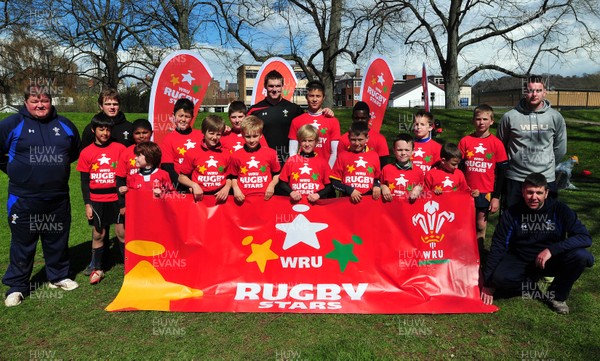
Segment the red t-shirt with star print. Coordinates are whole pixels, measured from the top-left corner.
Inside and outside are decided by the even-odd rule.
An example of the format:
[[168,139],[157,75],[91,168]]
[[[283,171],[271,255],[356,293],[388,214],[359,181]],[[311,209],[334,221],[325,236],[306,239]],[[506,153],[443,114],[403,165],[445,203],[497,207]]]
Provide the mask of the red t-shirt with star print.
[[[111,142],[104,146],[100,146],[95,143],[93,143],[83,149],[80,154],[76,169],[81,172],[90,174],[90,182],[89,186],[90,192],[90,200],[97,202],[110,202],[118,200],[116,185],[116,171],[120,154],[126,147],[117,142]],[[115,190],[107,194],[107,190]],[[94,192],[102,189],[101,193]]]
[[[368,148],[376,153],[380,157],[385,157],[390,155],[388,145],[386,139],[382,134],[375,132],[369,131],[368,136],[367,144]],[[343,152],[347,152],[350,148],[349,132],[345,132],[340,138],[338,145],[338,155]]]
[[315,147],[316,154],[327,162],[328,162],[332,152],[331,149],[331,142],[340,139],[340,127],[338,119],[334,117],[326,117],[322,112],[318,113],[311,113],[307,112],[293,119],[291,125],[288,138],[292,140],[297,140],[297,132],[300,127],[307,124],[313,124],[319,135],[319,140]]
[[375,179],[380,179],[380,167],[379,156],[375,151],[369,150],[369,151],[357,153],[348,151],[342,152],[338,156],[331,173],[331,178],[338,180],[342,183],[350,186],[357,190],[363,195],[373,189]]
[[180,173],[190,176],[191,180],[200,185],[203,192],[215,192],[222,188],[226,183],[231,156],[230,151],[221,147],[213,149],[207,148],[203,143],[201,146],[189,151],[180,167]]
[[440,189],[443,193],[451,192],[462,191],[471,192],[469,187],[462,171],[456,168],[452,174],[435,167],[426,173],[424,178],[425,188],[429,191],[433,191],[436,189]]
[[407,170],[399,169],[395,164],[388,164],[382,169],[381,180],[381,184],[387,185],[391,192],[392,196],[399,197],[404,199],[408,198],[408,193],[412,191],[417,184],[423,186],[424,182],[424,175],[420,168],[414,168]]
[[329,174],[330,176],[330,168],[326,160],[319,156],[307,157],[297,154],[287,159],[280,174],[280,180],[288,183],[291,188],[303,195],[310,195],[324,189],[326,185],[330,183]]
[[136,145],[135,144],[128,147],[124,150],[121,153],[117,167],[116,174],[119,177],[127,178],[129,176],[137,173],[138,169],[135,165],[135,157],[134,150]]
[[259,194],[264,195],[268,186],[273,178],[273,174],[278,174],[281,170],[276,151],[270,147],[259,146],[256,150],[248,151],[244,148],[232,154],[229,170],[230,174],[236,178],[239,187],[244,195]]
[[[245,141],[241,132],[237,133],[232,130],[230,133],[221,137],[220,142],[223,148],[227,149],[231,153],[238,151],[243,148]],[[260,143],[262,147],[267,147],[268,145],[264,136],[260,138]]]
[[493,192],[495,181],[495,169],[497,163],[504,162],[508,160],[505,148],[502,143],[495,135],[491,134],[484,138],[480,138],[470,135],[464,137],[458,142],[458,147],[462,154],[465,167],[465,177],[469,186],[473,189],[477,189],[482,193],[488,193]]
[[160,146],[162,153],[162,163],[173,163],[176,172],[180,174],[180,166],[183,162],[188,151],[201,146],[203,139],[203,135],[199,130],[194,129],[188,134],[182,134],[176,131],[171,132],[164,137]]
[[437,161],[440,160],[440,154],[442,146],[430,138],[426,141],[415,140],[413,154],[411,160],[413,164],[413,168],[420,168],[424,174],[428,172]]

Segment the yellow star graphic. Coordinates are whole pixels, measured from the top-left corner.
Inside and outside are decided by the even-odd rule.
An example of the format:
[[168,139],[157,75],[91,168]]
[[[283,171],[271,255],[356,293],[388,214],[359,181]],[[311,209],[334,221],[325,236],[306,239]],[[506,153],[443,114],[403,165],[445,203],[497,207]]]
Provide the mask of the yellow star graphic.
[[170,302],[188,298],[198,298],[203,296],[203,291],[199,289],[195,289],[184,285],[166,281],[160,272],[154,268],[150,262],[146,261],[141,261],[124,276],[123,283],[120,291],[112,303],[106,307],[106,311],[131,310],[131,309],[144,310],[170,311]]
[[170,81],[172,84],[174,86],[180,83],[178,77],[174,76],[174,74],[171,74],[171,79]]
[[469,150],[467,152],[467,158],[472,158],[474,155],[473,151]]
[[292,176],[294,180],[298,180],[299,178],[299,173],[295,172],[294,173],[293,171]]
[[203,165],[201,165],[197,167],[198,171],[199,172],[203,174],[205,173],[206,169],[207,168]]
[[442,186],[438,185],[433,189],[440,191],[444,191],[443,190]]
[[347,165],[347,170],[349,173],[353,173],[355,169],[356,168],[352,165]]
[[95,171],[99,169],[99,165],[96,163],[95,162],[92,166],[92,170]]
[[252,253],[245,261],[249,263],[252,262],[256,262],[261,272],[264,273],[267,261],[270,260],[274,260],[280,257],[270,249],[272,242],[271,238],[262,244],[251,244]]
[[375,77],[376,76],[373,76],[371,82],[372,85],[376,85],[377,81]]
[[180,155],[186,155],[184,154],[188,151],[184,148],[186,147],[180,147],[182,148],[177,148]]
[[246,167],[244,166],[240,168],[240,173],[245,175],[248,171]]
[[395,189],[396,188],[394,183],[390,183],[388,186],[389,190],[391,191]]
[[132,166],[135,166],[135,159],[133,158],[129,160],[129,164]]

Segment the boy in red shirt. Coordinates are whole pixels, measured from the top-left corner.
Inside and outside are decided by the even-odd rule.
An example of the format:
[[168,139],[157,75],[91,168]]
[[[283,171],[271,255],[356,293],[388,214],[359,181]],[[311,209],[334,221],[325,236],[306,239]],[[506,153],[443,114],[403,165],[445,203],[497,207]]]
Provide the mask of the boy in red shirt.
[[424,178],[423,171],[419,168],[414,168],[411,161],[414,143],[413,138],[408,134],[399,134],[395,140],[393,146],[393,151],[396,161],[394,164],[389,164],[383,167],[381,178],[381,188],[382,196],[385,201],[391,201],[396,197],[399,199],[407,199],[412,202],[419,197],[423,188]]
[[224,150],[221,144],[222,134],[225,129],[225,122],[219,116],[213,115],[208,115],[203,121],[201,126],[203,135],[203,140],[199,147],[189,152],[186,158],[180,168],[179,183],[183,186],[188,187],[194,198],[197,201],[202,199],[204,195],[214,195],[218,202],[222,202],[226,201],[231,185],[231,180],[227,178],[228,167],[230,162],[231,156],[228,150]]
[[353,122],[349,131],[350,149],[339,154],[331,174],[330,178],[334,188],[343,194],[350,196],[352,203],[359,203],[364,195],[372,194],[373,199],[379,199],[381,194],[380,183],[380,166],[378,154],[368,149],[367,144],[369,137],[369,128],[367,122]]
[[[425,188],[437,195],[450,192],[462,191],[471,192],[471,191],[461,170],[458,169],[461,159],[461,154],[456,144],[451,143],[446,143],[442,148],[440,155],[440,159],[425,175]],[[474,197],[478,195],[475,191],[470,194]]]
[[299,153],[297,134],[299,128],[306,124],[311,124],[318,132],[318,142],[315,149],[316,155],[322,158],[328,163],[330,168],[333,166],[337,157],[337,150],[340,137],[340,127],[338,119],[334,117],[325,115],[322,106],[325,99],[324,86],[322,82],[318,81],[311,81],[306,85],[307,93],[306,97],[308,105],[308,112],[296,117],[292,121],[288,136],[290,156]]
[[119,240],[120,249],[124,250],[124,225],[120,219],[116,181],[116,170],[120,154],[125,148],[122,144],[111,141],[112,120],[102,113],[95,116],[90,123],[96,141],[82,150],[76,169],[81,172],[81,186],[83,198],[85,204],[86,216],[92,228],[92,260],[94,269],[90,276],[90,284],[96,284],[101,281],[104,276],[102,265],[103,239],[106,231],[105,225],[115,224],[115,232]]
[[[319,142],[319,133],[315,127],[311,124],[305,124],[299,128],[295,137],[299,143],[299,148],[297,153],[288,158],[281,172],[278,185],[284,194],[289,195],[293,201],[300,201],[305,195],[309,202],[313,203],[322,198],[326,198],[331,191],[331,186],[329,176],[330,172],[330,168],[326,160],[318,155],[315,151]],[[297,152],[295,150],[290,149],[290,154]]]
[[431,168],[440,158],[441,145],[432,139],[432,132],[434,125],[434,118],[432,114],[421,110],[416,113],[413,120],[414,142],[414,148],[412,160],[413,166],[422,170],[425,175]]
[[493,107],[483,104],[475,108],[473,114],[473,122],[475,129],[473,133],[461,139],[458,143],[458,147],[462,154],[462,158],[466,180],[471,189],[479,191],[479,196],[475,199],[476,215],[477,236],[480,253],[484,250],[484,243],[488,214],[498,211],[500,203],[500,193],[503,188],[505,171],[508,166],[508,159],[503,143],[494,135],[490,133],[490,128],[494,121]]
[[278,183],[279,173],[281,168],[277,158],[277,154],[275,150],[261,145],[262,131],[264,124],[262,120],[255,116],[249,115],[242,121],[241,128],[245,143],[242,150],[233,153],[230,165],[230,172],[231,184],[235,200],[239,203],[243,202],[248,195],[264,195],[264,199],[267,200],[273,196],[275,187]]
[[130,190],[145,191],[152,191],[155,198],[162,198],[166,193],[173,191],[173,187],[170,178],[169,174],[165,171],[159,168],[161,161],[162,153],[158,145],[154,142],[148,141],[136,145],[134,149],[135,159],[135,165],[137,168],[137,172],[127,176],[126,187],[119,186],[119,193],[124,194]]

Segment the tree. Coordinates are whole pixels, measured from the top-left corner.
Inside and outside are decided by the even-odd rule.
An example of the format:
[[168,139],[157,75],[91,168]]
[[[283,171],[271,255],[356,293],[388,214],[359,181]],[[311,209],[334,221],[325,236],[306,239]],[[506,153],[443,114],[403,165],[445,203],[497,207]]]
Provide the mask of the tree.
[[325,84],[326,101],[325,106],[331,106],[338,58],[343,56],[355,64],[362,55],[371,51],[382,37],[386,17],[376,18],[372,7],[355,3],[351,6],[342,0],[309,0],[305,1],[291,0],[269,1],[265,0],[253,1],[248,0],[234,1],[217,0],[211,3],[219,25],[227,34],[226,41],[233,41],[249,52],[255,61],[262,62],[271,57],[276,56],[292,61],[299,65],[307,76],[311,79],[317,78]]
[[[433,52],[445,81],[446,107],[458,107],[459,87],[477,73],[487,70],[497,71],[513,76],[523,76],[530,73],[542,58],[564,61],[567,54],[582,53],[594,60],[594,54],[598,51],[599,37],[597,30],[592,27],[600,19],[596,2],[589,0],[542,0],[525,2],[516,0],[502,1],[482,0],[418,1],[377,0],[375,5],[381,15],[387,17],[391,14],[402,16],[404,21],[393,21],[398,25],[396,36],[402,37],[411,50],[420,54]],[[477,50],[478,46],[487,48],[487,54],[480,51],[474,54],[468,52]],[[516,62],[515,66],[509,65]]]

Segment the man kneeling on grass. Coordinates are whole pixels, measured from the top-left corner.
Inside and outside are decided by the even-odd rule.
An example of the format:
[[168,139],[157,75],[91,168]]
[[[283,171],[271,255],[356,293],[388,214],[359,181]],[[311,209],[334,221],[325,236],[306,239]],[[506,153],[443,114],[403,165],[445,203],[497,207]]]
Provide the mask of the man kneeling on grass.
[[[481,298],[485,304],[492,304],[495,292],[507,296],[519,294],[535,298],[542,298],[558,314],[569,314],[569,308],[566,303],[570,290],[585,268],[593,266],[594,258],[586,248],[591,246],[592,240],[587,229],[568,206],[556,200],[548,198],[549,189],[546,178],[541,173],[532,173],[523,181],[522,192],[523,201],[504,212],[494,232],[490,251],[484,273],[484,286],[481,293]],[[553,276],[554,278],[547,290],[543,290],[535,283],[546,276]]]

